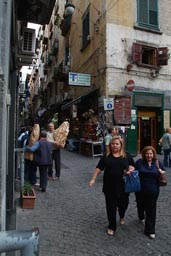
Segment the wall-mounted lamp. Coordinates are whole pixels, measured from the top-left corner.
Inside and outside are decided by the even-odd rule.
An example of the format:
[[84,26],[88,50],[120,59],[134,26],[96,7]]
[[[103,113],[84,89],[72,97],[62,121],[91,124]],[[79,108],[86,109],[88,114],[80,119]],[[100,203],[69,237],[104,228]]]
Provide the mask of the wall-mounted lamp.
[[68,2],[65,6],[65,15],[72,15],[74,13],[75,7],[73,4],[69,3]]

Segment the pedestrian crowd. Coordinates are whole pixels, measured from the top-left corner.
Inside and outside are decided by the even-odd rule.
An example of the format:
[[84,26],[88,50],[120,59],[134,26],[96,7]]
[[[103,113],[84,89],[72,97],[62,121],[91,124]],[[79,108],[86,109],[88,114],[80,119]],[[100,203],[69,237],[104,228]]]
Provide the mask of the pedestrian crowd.
[[[165,173],[165,167],[170,166],[171,164],[170,156],[171,136],[171,128],[166,129],[166,130],[159,142],[163,149],[164,153],[164,159],[163,163],[157,160],[157,156],[155,148],[150,145],[144,147],[141,153],[141,158],[134,162],[133,158],[129,152],[125,151],[124,138],[119,133],[118,129],[109,128],[108,132],[104,138],[104,153],[97,164],[89,182],[89,188],[93,187],[99,174],[103,172],[103,186],[102,190],[105,197],[108,226],[106,233],[110,236],[114,236],[117,229],[117,214],[120,216],[119,225],[125,225],[125,216],[129,203],[129,193],[125,191],[125,186],[124,177],[129,176],[136,170],[138,171],[140,180],[141,190],[135,193],[137,208],[137,214],[140,221],[144,226],[144,232],[149,238],[154,239],[156,233],[155,229],[157,206],[157,201],[160,191],[159,176]],[[62,142],[58,140],[60,136],[56,134],[55,125],[52,121],[48,124],[48,130],[40,130],[39,124],[35,124],[33,127],[26,131],[22,132],[18,139],[21,147],[24,147],[25,155],[25,181],[29,181],[33,186],[39,186],[42,192],[46,192],[48,183],[48,180],[59,180],[61,172],[61,164],[60,149],[64,147],[66,142],[66,137],[68,133],[65,128],[65,138]],[[40,184],[37,181],[36,175],[37,167],[39,168]],[[54,162],[55,171],[53,174],[53,160]]]

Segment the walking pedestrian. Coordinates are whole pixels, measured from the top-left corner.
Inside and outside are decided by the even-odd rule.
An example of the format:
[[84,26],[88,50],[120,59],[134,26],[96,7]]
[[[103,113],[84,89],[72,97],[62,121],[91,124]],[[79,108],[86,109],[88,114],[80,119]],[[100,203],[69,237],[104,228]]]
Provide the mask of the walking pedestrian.
[[26,151],[33,152],[35,152],[35,161],[38,167],[39,167],[40,177],[40,187],[42,190],[42,192],[45,192],[47,187],[48,175],[48,168],[52,163],[52,143],[51,143],[46,139],[47,135],[47,132],[43,130],[40,134],[40,140],[35,143],[32,147],[27,146],[26,149]]
[[164,155],[164,159],[163,163],[165,167],[171,167],[171,158],[170,154],[171,148],[171,128],[169,127],[170,128],[166,128],[166,132],[165,132],[160,140],[161,145],[163,150]]
[[[35,186],[39,186],[39,184],[37,181],[36,173],[37,171],[37,166],[35,162],[34,155],[32,152],[26,152],[25,150],[24,157],[24,179],[25,181],[30,183],[30,184]],[[34,126],[29,129],[27,138],[25,140],[23,144],[23,148],[27,147],[25,146],[30,146],[34,145],[34,144],[39,138],[40,132],[40,128],[38,124],[34,124]]]
[[131,155],[124,151],[124,146],[123,139],[119,136],[114,136],[111,140],[109,144],[109,153],[102,156],[95,169],[92,177],[89,183],[89,185],[91,188],[94,184],[97,177],[101,171],[104,171],[103,180],[103,191],[105,196],[106,204],[107,215],[109,223],[107,231],[106,230],[107,234],[113,236],[115,233],[117,226],[116,220],[117,208],[119,213],[120,219],[120,223],[122,226],[125,222],[124,217],[128,206],[129,200],[129,193],[125,193],[124,188],[124,182],[123,177],[126,172],[129,176],[130,171],[129,170],[129,166],[134,166],[134,161]]
[[[52,163],[49,167],[48,172],[48,176],[49,180],[58,180],[60,178],[61,166],[61,161],[60,150],[60,146],[56,145],[58,144],[53,144],[52,157]],[[55,142],[54,135],[55,131],[55,127],[53,122],[50,122],[48,125],[47,140],[50,142]],[[53,178],[53,160],[55,164],[55,175]]]
[[159,173],[165,173],[164,167],[160,161],[158,161],[159,165],[159,170],[158,168],[158,164],[156,163],[157,157],[155,148],[151,146],[147,146],[142,150],[141,155],[142,153],[142,158],[137,160],[135,164],[135,169],[139,170],[139,174],[141,185],[141,191],[136,193],[136,197],[138,216],[141,222],[145,221],[145,225],[144,230],[145,234],[149,236],[149,238],[154,239],[155,237],[155,231],[156,213],[157,201],[159,194],[159,184],[158,179]]

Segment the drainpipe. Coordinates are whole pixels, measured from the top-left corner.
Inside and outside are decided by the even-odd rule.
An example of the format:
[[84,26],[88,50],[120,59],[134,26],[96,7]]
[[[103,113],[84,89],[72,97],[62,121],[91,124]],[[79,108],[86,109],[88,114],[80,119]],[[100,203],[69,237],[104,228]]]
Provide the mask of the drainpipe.
[[38,256],[39,254],[39,229],[37,228],[32,229],[34,230],[28,231],[8,231],[0,232],[0,238],[1,236],[0,243],[0,253],[9,252],[20,250],[21,252],[21,256]]

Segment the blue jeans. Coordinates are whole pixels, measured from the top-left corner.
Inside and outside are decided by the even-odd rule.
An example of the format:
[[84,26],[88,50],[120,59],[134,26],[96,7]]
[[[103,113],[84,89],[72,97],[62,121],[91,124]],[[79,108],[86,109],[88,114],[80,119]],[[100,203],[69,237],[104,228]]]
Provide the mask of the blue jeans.
[[171,166],[171,162],[170,153],[170,149],[165,149],[163,150],[164,154],[164,163],[163,163],[165,167],[167,167]]

